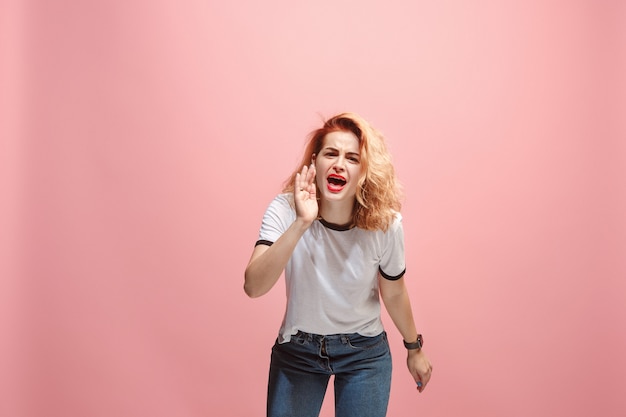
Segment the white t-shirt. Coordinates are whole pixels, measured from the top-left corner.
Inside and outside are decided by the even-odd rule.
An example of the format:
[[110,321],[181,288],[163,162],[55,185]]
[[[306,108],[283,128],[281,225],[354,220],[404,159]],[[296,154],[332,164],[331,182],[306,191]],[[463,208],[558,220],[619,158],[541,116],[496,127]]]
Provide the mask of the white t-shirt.
[[[401,278],[405,272],[404,238],[400,212],[398,213],[387,231],[369,231],[355,227],[342,229],[321,220],[315,220],[298,242],[285,268],[287,299],[286,311],[279,333],[279,343],[287,342],[298,330],[310,333],[324,335],[344,333],[358,333],[364,336],[376,336],[384,330],[380,315],[380,303],[378,287],[378,272],[385,278],[393,280]],[[295,209],[291,206],[288,194],[280,194],[272,202],[264,215],[257,244],[272,245],[296,219]]]

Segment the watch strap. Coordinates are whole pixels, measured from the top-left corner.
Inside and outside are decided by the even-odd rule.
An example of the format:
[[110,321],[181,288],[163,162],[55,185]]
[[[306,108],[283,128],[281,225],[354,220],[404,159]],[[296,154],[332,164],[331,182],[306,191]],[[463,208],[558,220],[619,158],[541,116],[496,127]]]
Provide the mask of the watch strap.
[[415,342],[409,343],[403,340],[404,345],[406,349],[411,350],[418,350],[422,348],[424,341],[423,343],[423,338],[421,334],[418,334],[417,339]]

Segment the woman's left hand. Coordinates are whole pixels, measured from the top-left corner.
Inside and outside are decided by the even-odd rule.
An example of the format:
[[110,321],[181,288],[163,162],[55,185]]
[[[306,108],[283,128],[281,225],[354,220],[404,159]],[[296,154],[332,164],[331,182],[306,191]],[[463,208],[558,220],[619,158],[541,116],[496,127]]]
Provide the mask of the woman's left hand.
[[408,350],[407,363],[408,368],[417,385],[417,390],[421,393],[426,387],[431,377],[432,371],[432,365],[422,349],[417,350]]

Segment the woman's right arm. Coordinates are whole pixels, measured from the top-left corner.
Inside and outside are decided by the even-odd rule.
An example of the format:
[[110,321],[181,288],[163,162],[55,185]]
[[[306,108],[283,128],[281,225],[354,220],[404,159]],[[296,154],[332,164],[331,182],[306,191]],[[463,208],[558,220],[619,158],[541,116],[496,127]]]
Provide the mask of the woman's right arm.
[[294,250],[299,240],[308,228],[317,217],[318,207],[316,198],[315,177],[315,169],[313,165],[309,167],[303,167],[302,171],[296,175],[294,191],[294,199],[296,211],[296,219],[282,235],[270,246],[262,244],[255,246],[251,258],[245,270],[244,291],[249,297],[253,298],[261,296],[268,292],[275,284],[279,278]]
[[278,280],[288,261],[298,241],[310,225],[297,219],[276,242],[270,246],[264,244],[260,244],[255,247],[245,272],[244,291],[249,297],[254,298],[261,296],[268,292]]

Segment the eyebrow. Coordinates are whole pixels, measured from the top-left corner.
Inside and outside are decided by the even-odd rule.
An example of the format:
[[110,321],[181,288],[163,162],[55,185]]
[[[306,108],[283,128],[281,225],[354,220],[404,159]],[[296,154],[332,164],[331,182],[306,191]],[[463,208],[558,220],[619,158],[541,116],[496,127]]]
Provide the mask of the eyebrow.
[[[321,151],[329,150],[337,152],[339,152],[339,150],[338,149],[331,146],[327,146],[323,148],[322,149]],[[353,155],[360,156],[359,152],[349,151],[345,153],[348,155]]]

